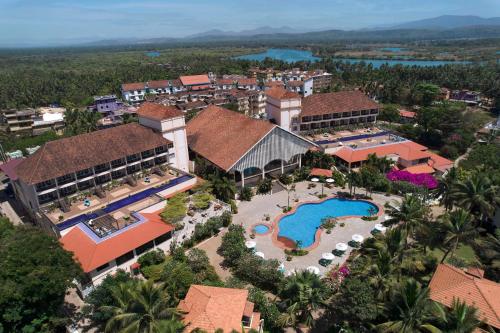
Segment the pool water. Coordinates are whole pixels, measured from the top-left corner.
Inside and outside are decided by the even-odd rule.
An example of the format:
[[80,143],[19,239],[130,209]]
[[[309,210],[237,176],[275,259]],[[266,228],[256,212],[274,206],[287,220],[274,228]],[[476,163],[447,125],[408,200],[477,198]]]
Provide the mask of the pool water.
[[332,198],[319,203],[304,204],[298,207],[293,214],[282,217],[278,223],[279,229],[278,236],[287,238],[295,242],[300,241],[303,248],[309,247],[314,244],[316,231],[321,225],[321,220],[325,217],[329,216],[333,217],[354,216],[367,216],[371,208],[378,212],[377,206],[367,201]]
[[264,234],[268,232],[269,232],[270,229],[269,226],[264,225],[260,224],[253,228],[253,231],[257,234]]

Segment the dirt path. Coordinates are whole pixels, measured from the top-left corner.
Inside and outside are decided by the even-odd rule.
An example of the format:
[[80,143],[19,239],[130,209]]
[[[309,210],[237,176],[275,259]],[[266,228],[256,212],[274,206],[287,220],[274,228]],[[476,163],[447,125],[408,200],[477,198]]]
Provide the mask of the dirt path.
[[231,275],[230,270],[226,269],[221,266],[223,259],[217,252],[217,250],[221,244],[223,234],[227,231],[225,230],[217,236],[215,236],[195,246],[197,248],[204,250],[209,258],[210,264],[214,267],[216,272],[223,281],[226,281]]

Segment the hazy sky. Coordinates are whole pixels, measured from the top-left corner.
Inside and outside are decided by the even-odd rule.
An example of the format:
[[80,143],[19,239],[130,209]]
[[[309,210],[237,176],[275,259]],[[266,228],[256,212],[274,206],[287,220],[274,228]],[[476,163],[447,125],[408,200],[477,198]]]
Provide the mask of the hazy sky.
[[144,37],[179,37],[212,29],[235,30],[244,30],[266,25],[275,27],[284,25],[299,29],[310,30],[321,28],[331,28],[354,29],[403,22],[447,14],[458,15],[476,15],[485,17],[500,16],[500,0],[0,0],[0,45],[40,43],[60,43],[111,38]]

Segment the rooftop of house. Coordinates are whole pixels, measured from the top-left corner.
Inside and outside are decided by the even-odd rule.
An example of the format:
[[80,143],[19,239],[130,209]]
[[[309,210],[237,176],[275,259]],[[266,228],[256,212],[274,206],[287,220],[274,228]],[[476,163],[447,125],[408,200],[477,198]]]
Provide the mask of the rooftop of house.
[[73,253],[74,258],[79,262],[84,272],[89,272],[143,245],[164,234],[173,230],[173,226],[162,221],[158,212],[154,213],[141,213],[142,219],[108,236],[101,239],[97,238],[92,235],[92,231],[88,230],[86,225],[77,225],[61,238],[60,241],[66,250]]
[[182,83],[184,86],[197,85],[206,85],[211,83],[209,78],[207,74],[203,74],[199,75],[181,76],[179,78]]
[[429,284],[430,294],[431,299],[444,305],[450,307],[455,297],[469,305],[476,307],[479,310],[480,318],[493,327],[500,329],[500,284],[483,277],[484,272],[476,268],[472,268],[465,271],[447,264],[439,264]]
[[252,319],[251,326],[254,329],[258,327],[261,314],[253,312],[254,308],[254,304],[248,301],[248,290],[242,289],[224,288],[199,285],[191,285],[184,300],[181,300],[178,307],[184,313],[183,320],[187,326],[186,331],[191,331],[197,328],[201,329],[209,333],[212,333],[221,328],[224,332],[241,331],[242,327],[242,320],[244,316]]
[[237,81],[238,85],[255,85],[257,84],[257,80],[254,78],[238,78]]
[[127,91],[142,90],[146,88],[146,83],[142,82],[137,82],[139,83],[126,83],[121,86],[122,91]]
[[171,143],[170,141],[155,133],[150,129],[135,123],[128,124],[47,142],[32,155],[25,159],[16,167],[15,171],[19,179],[28,184],[34,184],[86,169],[124,157]]
[[153,81],[148,81],[147,83],[147,87],[150,88],[156,89],[159,88],[166,88],[170,85],[168,80],[157,80]]
[[398,110],[401,117],[407,118],[411,118],[411,119],[415,118],[416,114],[416,112],[414,112],[402,109],[400,109]]
[[94,101],[99,101],[104,100],[115,99],[117,98],[116,95],[105,95],[103,96],[95,96],[93,97]]
[[294,92],[289,91],[281,87],[274,87],[266,91],[266,95],[269,97],[280,100],[289,99],[301,99],[300,95]]
[[358,111],[372,109],[378,109],[380,106],[361,91],[340,91],[342,92],[323,93],[313,94],[302,99],[302,109],[301,116],[310,116],[327,114],[343,112]]
[[155,120],[164,120],[172,118],[179,117],[183,116],[183,112],[174,106],[166,106],[161,104],[146,102],[141,105],[137,111],[137,114],[141,117],[143,117]]
[[222,169],[227,171],[252,147],[276,126],[267,121],[250,118],[242,114],[220,107],[214,105],[210,105],[187,123],[187,139],[189,147],[198,154],[210,161]]

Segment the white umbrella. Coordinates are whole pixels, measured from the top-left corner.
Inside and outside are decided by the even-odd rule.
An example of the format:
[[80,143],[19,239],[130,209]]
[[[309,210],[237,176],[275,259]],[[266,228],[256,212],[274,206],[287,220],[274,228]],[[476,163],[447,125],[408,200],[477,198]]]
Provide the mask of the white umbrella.
[[264,253],[260,252],[256,252],[255,255],[264,259],[265,257]]
[[392,219],[391,218],[391,217],[386,215],[384,218],[386,220]]
[[316,178],[311,178],[311,181],[314,182],[319,182],[319,178],[314,177]]
[[332,253],[328,252],[322,254],[322,259],[329,260],[333,260],[335,257]]
[[337,243],[336,246],[336,250],[341,251],[343,252],[347,250],[348,247],[347,244],[343,243]]
[[309,266],[308,268],[307,266],[307,271],[309,271],[309,272],[314,274],[319,275],[320,271],[318,267],[314,266]]
[[285,275],[286,277],[287,275],[287,277],[295,274],[295,269],[293,269],[291,270],[286,272]]
[[254,241],[246,241],[245,244],[246,247],[250,249],[252,249],[256,247],[256,242]]
[[352,237],[352,240],[355,242],[359,243],[363,242],[364,238],[363,236],[358,234],[354,234]]
[[327,178],[325,181],[328,183],[334,183],[334,179],[330,178]]
[[375,229],[379,231],[384,232],[387,228],[381,224],[376,224],[374,227]]

